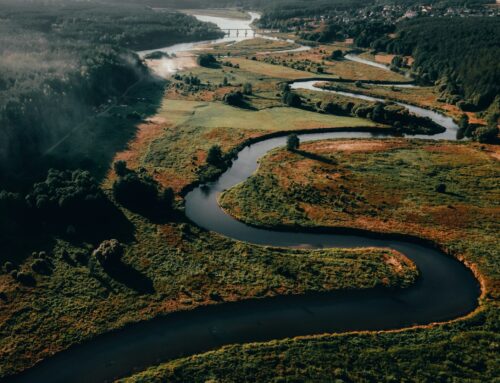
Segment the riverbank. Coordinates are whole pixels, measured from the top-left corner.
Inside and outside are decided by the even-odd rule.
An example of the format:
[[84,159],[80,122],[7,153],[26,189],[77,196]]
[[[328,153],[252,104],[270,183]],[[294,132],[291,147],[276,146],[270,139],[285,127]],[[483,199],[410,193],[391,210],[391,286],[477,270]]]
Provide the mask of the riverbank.
[[[473,221],[483,229],[483,238],[469,232],[456,235],[464,243],[446,247],[448,252],[465,251],[464,262],[478,266],[476,272],[494,279],[485,279],[481,308],[461,320],[410,329],[405,331],[360,333],[318,336],[243,345],[227,346],[217,351],[169,362],[122,381],[196,380],[210,376],[215,379],[244,380],[250,373],[266,382],[271,376],[289,379],[299,376],[312,380],[328,377],[348,379],[383,379],[388,376],[385,366],[390,365],[392,376],[399,377],[409,374],[424,379],[439,372],[444,379],[461,378],[475,378],[488,379],[495,375],[495,367],[487,364],[496,351],[484,347],[495,335],[495,320],[497,313],[495,306],[497,268],[491,268],[496,262],[492,251],[499,246],[493,233],[487,234],[491,224],[487,216],[477,216],[477,212],[473,207]],[[308,156],[276,150],[263,160],[258,172],[245,183],[225,193],[222,200],[234,191],[255,183],[251,180],[264,172],[292,182],[304,183],[308,179],[320,180],[313,189],[302,184],[298,188],[270,181],[272,191],[262,185],[256,188],[260,197],[251,204],[253,212],[269,211],[259,205],[280,201],[286,208],[307,214],[311,211],[303,206],[297,209],[293,201],[282,196],[280,190],[286,194],[295,190],[306,190],[306,194],[299,194],[319,203],[314,189],[326,195],[321,210],[328,217],[338,218],[331,210],[332,202],[326,199],[330,190],[324,187],[331,182],[349,196],[346,202],[353,201],[361,204],[360,198],[350,196],[349,185],[354,185],[366,194],[367,203],[376,198],[374,205],[383,210],[392,208],[378,199],[377,187],[390,188],[383,195],[390,195],[402,202],[407,201],[396,193],[410,193],[412,197],[411,206],[421,206],[424,198],[423,210],[437,203],[429,198],[435,191],[413,187],[406,184],[414,182],[421,187],[422,183],[411,171],[422,172],[417,162],[439,164],[439,178],[448,176],[442,173],[449,170],[449,176],[456,180],[456,173],[449,166],[450,157],[457,171],[472,164],[491,176],[488,166],[494,166],[498,174],[499,170],[495,156],[494,147],[484,150],[473,144],[434,143],[427,141],[408,141],[399,139],[386,141],[362,140],[321,141],[301,145]],[[404,167],[404,179],[398,175],[392,183],[387,177],[392,172],[391,159],[399,167]],[[275,206],[271,209],[298,224],[291,212]],[[471,194],[471,200],[463,201],[464,205],[479,202],[488,205],[490,200]],[[241,204],[247,204],[253,192],[247,190],[237,201]],[[370,186],[363,187],[355,176],[357,167]],[[452,218],[441,224],[453,231],[459,221]],[[453,189],[443,196],[438,194],[437,199],[456,198],[458,190]],[[468,188],[467,172],[464,179],[454,184],[454,188]],[[298,156],[298,160],[276,159],[276,155]],[[333,163],[327,166],[326,156],[334,151]],[[432,224],[419,222],[417,227],[432,229]],[[422,153],[440,160],[433,162],[421,157]],[[473,370],[476,363],[485,363],[485,369]],[[339,174],[339,177],[325,179],[324,174]],[[493,174],[491,188],[499,190]],[[455,164],[455,153],[463,154],[459,162]],[[219,217],[215,226],[226,227]],[[305,167],[302,163],[314,163],[316,168]],[[312,368],[304,368],[304,364],[295,364],[298,359]],[[357,214],[350,210],[343,212],[348,216]],[[342,172],[343,167],[349,168],[349,175]],[[407,215],[400,218],[412,224]],[[463,360],[463,354],[475,357]],[[484,193],[491,189],[484,183]],[[312,222],[309,227],[317,227],[318,222]],[[379,223],[371,228],[385,228]],[[300,230],[298,226],[293,226],[298,236]],[[379,183],[372,177],[382,177]],[[286,178],[283,173],[288,171],[290,176]],[[356,228],[363,227],[356,221]],[[399,163],[403,157],[406,164]],[[411,216],[421,217],[417,212]],[[444,371],[442,365],[450,366]],[[219,189],[222,185],[210,186]],[[479,253],[477,246],[480,242],[481,246]],[[447,232],[442,226],[439,231]],[[416,155],[409,155],[412,149]],[[462,207],[459,214],[465,214]],[[397,233],[405,228],[399,227]]]
[[[450,240],[450,231],[471,230],[456,234],[455,245],[445,245],[449,253],[462,254],[465,262],[477,266],[476,271],[486,277],[481,308],[462,320],[399,331],[358,333],[304,337],[270,342],[228,346],[219,350],[166,363],[120,381],[125,382],[187,381],[207,378],[243,381],[250,375],[258,380],[267,381],[273,378],[319,380],[326,377],[351,381],[401,379],[405,376],[432,380],[437,374],[443,379],[470,379],[491,380],[495,375],[495,366],[489,362],[495,359],[495,348],[484,347],[497,337],[495,330],[498,311],[496,307],[498,268],[493,252],[499,247],[490,218],[498,217],[498,212],[488,212],[492,196],[486,199],[474,194],[464,201],[460,189],[469,187],[468,172],[457,179],[461,168],[475,166],[471,171],[492,175],[488,166],[493,166],[497,174],[500,170],[494,146],[483,150],[477,145],[399,140],[386,141],[362,140],[347,140],[323,141],[303,144],[301,149],[311,157],[276,149],[262,161],[258,172],[248,180],[222,195],[222,203],[232,202],[229,210],[242,218],[243,210],[236,214],[236,207],[251,205],[252,215],[245,216],[247,221],[261,225],[284,228],[291,217],[295,229],[299,230],[298,226],[315,227],[327,221],[338,227],[339,214],[357,217],[363,211],[363,206],[353,206],[352,202],[363,205],[373,202],[376,209],[392,211],[405,202],[414,208],[436,209],[436,200],[460,198],[460,219],[450,217],[436,230]],[[451,177],[454,181],[453,188],[443,196],[422,186],[417,174],[422,173],[419,162],[438,165],[440,179]],[[420,228],[432,231],[434,218],[411,211],[405,215],[398,213],[397,233],[412,225],[414,218],[429,220],[415,225]],[[392,222],[382,212],[359,218],[369,220],[382,219],[369,228],[384,229]],[[327,186],[341,189],[347,200],[339,199],[349,210],[338,209],[327,196],[339,197],[337,190],[330,190]],[[482,187],[483,196],[489,194],[491,190],[500,190],[494,174]],[[256,177],[278,177],[278,182],[271,181],[252,190]],[[307,203],[321,203],[321,219],[306,207]],[[269,203],[282,204],[269,208],[287,220],[269,221],[274,215],[265,207]],[[392,165],[404,168],[403,179],[400,172],[392,182],[389,174],[394,172]],[[295,195],[294,190],[307,190],[308,202]],[[310,218],[303,223],[293,215],[301,212]],[[391,205],[380,200],[380,187],[384,197],[391,196]],[[350,195],[350,189],[353,185],[364,196]],[[476,226],[470,227],[466,205]],[[364,227],[358,219],[352,227]],[[259,198],[253,199],[253,190],[258,190]],[[410,193],[411,199],[406,198],[400,193]],[[327,156],[334,162],[326,165]],[[478,204],[485,204],[486,210],[482,210]],[[358,185],[365,178],[367,185]],[[318,199],[314,189],[321,193]],[[485,367],[477,370],[478,363]],[[422,154],[435,159],[422,158]],[[301,206],[296,207],[297,197]],[[447,209],[459,208],[449,205]],[[363,178],[356,177],[359,171]],[[290,182],[299,185],[296,189]],[[478,209],[484,215],[478,216]]]
[[[22,370],[45,358],[50,366],[52,354],[81,343],[88,351],[81,363],[62,363],[66,366],[77,366],[83,371],[100,371],[115,367],[129,374],[134,367],[143,368],[159,360],[157,354],[150,358],[147,340],[161,333],[166,335],[153,351],[162,355],[166,344],[180,346],[170,357],[186,354],[186,337],[170,343],[169,332],[178,328],[160,326],[151,332],[145,331],[138,336],[127,334],[128,326],[138,322],[148,330],[148,320],[175,312],[186,313],[203,306],[212,306],[225,314],[224,302],[241,302],[242,308],[251,299],[273,307],[274,301],[265,299],[273,297],[283,298],[283,309],[288,303],[286,295],[300,303],[292,309],[304,316],[300,323],[311,323],[311,311],[303,310],[314,293],[351,289],[361,291],[375,287],[385,291],[413,285],[415,274],[410,262],[396,262],[387,250],[360,249],[350,250],[282,250],[241,243],[201,229],[181,215],[182,202],[178,201],[179,215],[163,222],[155,222],[121,209],[134,228],[134,239],[126,245],[124,261],[153,287],[153,292],[145,294],[126,281],[109,276],[91,261],[92,244],[75,245],[61,240],[49,251],[54,263],[53,276],[37,276],[37,287],[33,289],[20,287],[3,274],[0,279],[6,299],[1,319],[2,343],[0,375]],[[224,65],[217,68],[190,67],[171,80],[160,113],[140,125],[138,136],[115,159],[124,159],[132,169],[144,168],[149,175],[180,192],[197,181],[206,162],[207,153],[212,145],[221,145],[224,155],[245,142],[269,134],[283,134],[284,130],[350,129],[366,126],[386,134],[390,129],[362,119],[327,115],[283,105],[278,85],[285,80],[318,74],[241,57],[227,59],[233,66]],[[217,375],[243,380],[245,376],[261,376],[263,381],[269,376],[298,376],[303,368],[296,359],[311,346],[311,366],[317,366],[317,373],[328,374],[324,371],[339,354],[322,352],[321,348],[337,347],[336,339],[348,339],[330,336],[304,339],[299,351],[293,351],[296,340],[227,348],[221,351],[168,364],[166,370],[174,372],[157,378],[175,380],[173,374],[179,372],[185,382]],[[405,332],[403,339],[381,334],[386,343],[380,345],[380,353],[399,339],[420,348],[424,338],[431,342],[445,342],[460,330],[453,330],[434,338],[425,331],[418,335],[418,343]],[[203,316],[200,340],[208,334],[210,349],[223,344],[225,333],[219,331],[221,318],[215,317],[213,324],[207,325]],[[223,100],[227,93],[241,90],[244,83],[252,83],[252,94],[246,95],[247,109],[224,105]],[[101,335],[116,329],[123,329],[123,340],[114,343],[112,331],[108,336],[113,347],[98,347],[99,352],[112,356],[108,359],[100,354],[98,367],[92,358],[97,355],[92,342]],[[275,345],[290,349],[289,375],[278,362],[274,367],[263,362],[267,354],[272,364],[281,358],[268,349]],[[380,70],[372,68],[356,70],[353,79],[377,80]],[[129,353],[118,366],[113,351],[146,344],[139,352]],[[482,324],[469,327],[473,331],[492,331],[483,323],[490,320],[492,311],[483,317],[480,312],[471,319]],[[249,307],[233,325],[239,326],[258,311]],[[184,373],[174,365],[190,370],[193,360],[200,361],[198,373]],[[368,348],[369,341],[354,339],[346,345],[360,344],[351,349]],[[269,332],[267,340],[287,322],[285,317]],[[111,171],[103,186],[109,194],[114,175]],[[346,359],[352,358],[348,347],[340,346]],[[245,48],[257,51],[260,46],[244,42]],[[223,354],[226,350],[243,356],[239,359]],[[262,322],[256,321],[255,334],[262,331]],[[55,357],[54,372],[58,369],[57,358],[67,355],[63,352]],[[130,355],[145,357],[146,361],[133,360]],[[69,260],[62,257],[64,249],[70,254]],[[70,380],[74,380],[74,372],[67,371]],[[255,374],[258,364],[265,367]],[[342,65],[347,74],[349,62]],[[230,371],[232,366],[238,366],[238,372]],[[348,364],[337,367],[348,371]],[[248,371],[241,364],[252,366]],[[380,356],[380,366],[386,361]],[[293,336],[293,331],[282,336]],[[366,339],[379,335],[369,334]]]
[[445,381],[455,379],[462,380],[495,381],[497,368],[494,363],[498,350],[487,346],[499,338],[494,326],[495,311],[487,310],[473,318],[455,324],[435,326],[427,329],[415,329],[396,332],[367,332],[355,334],[322,335],[313,337],[303,337],[270,342],[228,346],[208,353],[180,359],[160,365],[119,381],[129,383],[170,381],[175,382],[196,381],[208,378],[212,379],[245,382],[250,375],[258,381],[272,381],[276,379],[306,381],[321,381],[327,379],[351,382],[366,381],[386,382],[391,380],[402,381],[410,377],[414,380],[435,382],[436,376]]
[[[477,266],[481,274],[492,276],[486,282],[487,289],[496,296],[495,288],[498,271],[494,266],[495,250],[499,245],[494,235],[500,208],[497,203],[500,187],[497,180],[500,170],[497,147],[466,143],[414,141],[392,139],[383,141],[365,140],[340,140],[305,143],[297,153],[280,150],[274,151],[261,162],[258,172],[246,182],[224,193],[221,198],[223,208],[237,218],[253,225],[268,227],[314,227],[337,226],[415,235],[440,244],[444,250]],[[470,186],[470,176],[481,178],[481,190]],[[436,192],[437,185],[444,185],[445,192]]]

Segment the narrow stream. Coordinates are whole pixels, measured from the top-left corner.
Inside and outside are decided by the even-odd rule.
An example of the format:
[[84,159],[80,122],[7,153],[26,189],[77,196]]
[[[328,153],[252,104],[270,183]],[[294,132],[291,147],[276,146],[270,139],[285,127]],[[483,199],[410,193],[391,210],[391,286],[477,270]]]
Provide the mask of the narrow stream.
[[375,67],[384,70],[390,71],[390,69],[387,65],[362,58],[355,54],[350,53],[352,54],[346,54],[344,57],[345,59],[356,62]]
[[[417,116],[427,117],[447,129],[443,132],[432,136],[431,139],[437,139],[456,140],[456,135],[458,130],[458,126],[451,117],[446,116],[438,112],[420,107],[399,102],[395,102],[395,103],[404,107]],[[289,85],[293,89],[301,89],[332,93],[354,98],[370,101],[387,102],[386,99],[363,95],[355,93],[326,89],[315,86],[318,81],[314,80],[312,81],[298,81]],[[414,138],[428,138],[430,137],[419,135],[415,135]]]

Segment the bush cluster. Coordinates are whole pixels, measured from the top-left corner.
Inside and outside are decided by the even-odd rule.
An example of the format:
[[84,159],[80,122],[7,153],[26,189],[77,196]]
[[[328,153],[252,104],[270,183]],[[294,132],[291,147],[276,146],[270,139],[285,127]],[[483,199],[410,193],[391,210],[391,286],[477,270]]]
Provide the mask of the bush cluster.
[[124,247],[119,241],[114,239],[104,241],[100,244],[98,248],[93,251],[92,255],[102,266],[107,267],[119,264],[121,261],[124,254]]
[[126,163],[122,161],[118,161],[114,165],[115,172],[119,178],[113,183],[113,195],[117,202],[129,209],[136,212],[149,214],[154,213],[166,213],[171,211],[174,199],[174,194],[172,188],[166,188],[162,190],[158,182],[148,175],[146,171],[142,169],[135,171],[128,169]]

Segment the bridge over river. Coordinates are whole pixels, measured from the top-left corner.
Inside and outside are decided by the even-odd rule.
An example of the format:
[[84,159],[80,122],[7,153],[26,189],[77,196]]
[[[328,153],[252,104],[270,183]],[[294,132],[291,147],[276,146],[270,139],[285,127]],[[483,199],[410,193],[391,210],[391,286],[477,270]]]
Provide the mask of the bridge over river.
[[261,29],[241,28],[239,29],[222,29],[226,36],[230,37],[233,36],[253,36],[272,33],[277,33],[280,31],[276,29]]

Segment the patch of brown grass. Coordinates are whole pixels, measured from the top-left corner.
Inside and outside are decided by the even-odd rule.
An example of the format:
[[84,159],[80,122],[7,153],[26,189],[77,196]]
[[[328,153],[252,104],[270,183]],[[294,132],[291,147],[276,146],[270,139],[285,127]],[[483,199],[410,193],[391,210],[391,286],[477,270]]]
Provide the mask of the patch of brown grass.
[[310,150],[316,153],[327,154],[338,152],[352,153],[359,152],[365,152],[386,151],[395,148],[400,148],[406,146],[405,141],[387,141],[361,140],[357,141],[347,140],[340,140],[338,141],[319,141],[306,144],[301,147],[305,150]]

